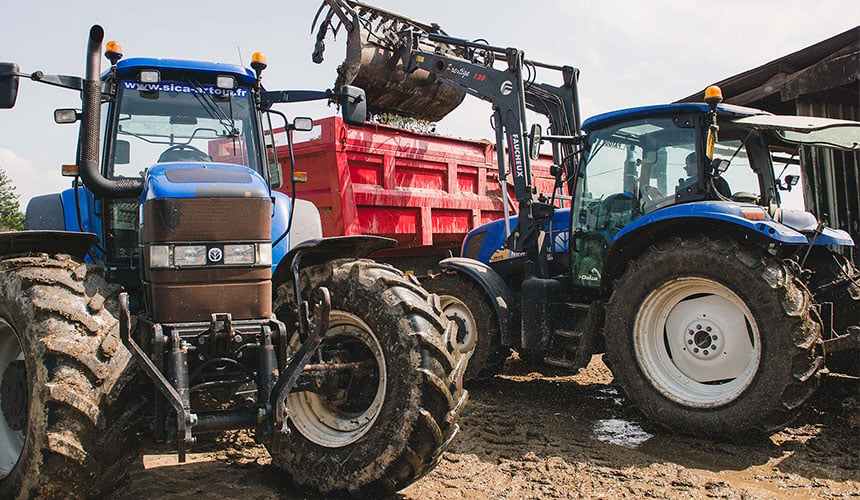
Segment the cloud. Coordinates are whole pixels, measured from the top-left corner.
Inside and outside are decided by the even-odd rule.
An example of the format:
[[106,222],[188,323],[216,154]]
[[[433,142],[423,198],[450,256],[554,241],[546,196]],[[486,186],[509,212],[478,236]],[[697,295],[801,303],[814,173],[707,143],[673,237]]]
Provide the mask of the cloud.
[[7,149],[0,148],[0,166],[12,181],[19,197],[22,212],[31,198],[39,195],[62,191],[70,186],[70,181],[62,177],[58,171],[46,172],[42,169],[37,168],[32,162]]

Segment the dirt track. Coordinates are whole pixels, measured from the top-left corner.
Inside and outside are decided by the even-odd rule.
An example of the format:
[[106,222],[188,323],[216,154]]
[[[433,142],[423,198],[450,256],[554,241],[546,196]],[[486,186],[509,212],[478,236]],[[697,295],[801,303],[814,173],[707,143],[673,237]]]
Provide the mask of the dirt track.
[[[435,470],[401,493],[406,499],[493,498],[797,498],[860,498],[860,388],[855,380],[829,378],[795,425],[759,443],[730,443],[667,435],[652,429],[646,431],[640,418],[626,407],[609,384],[612,376],[597,357],[577,376],[553,377],[534,372],[518,359],[509,360],[502,375],[470,386],[471,399],[460,422],[462,430]],[[179,499],[194,496],[206,498],[295,498],[285,491],[267,467],[268,454],[242,433],[220,437],[235,444],[213,443],[194,453],[188,463],[177,467],[175,457],[150,447],[131,473],[130,480],[119,488],[114,499],[151,498]]]

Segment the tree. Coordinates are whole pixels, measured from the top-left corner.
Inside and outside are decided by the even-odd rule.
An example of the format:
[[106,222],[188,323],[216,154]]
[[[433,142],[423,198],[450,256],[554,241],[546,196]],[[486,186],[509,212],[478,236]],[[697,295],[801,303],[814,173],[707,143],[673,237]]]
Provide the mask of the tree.
[[0,167],[0,230],[22,230],[24,225],[24,215],[21,211],[20,207],[18,194],[15,192],[16,188],[2,167]]

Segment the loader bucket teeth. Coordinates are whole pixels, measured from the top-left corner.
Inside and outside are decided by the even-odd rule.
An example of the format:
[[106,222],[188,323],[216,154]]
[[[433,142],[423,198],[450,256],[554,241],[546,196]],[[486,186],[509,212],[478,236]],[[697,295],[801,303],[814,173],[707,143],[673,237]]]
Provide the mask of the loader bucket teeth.
[[[340,88],[344,85],[352,85],[363,88],[366,93],[368,111],[375,114],[388,113],[434,122],[442,119],[463,101],[465,92],[440,82],[435,75],[420,69],[410,73],[405,73],[396,45],[396,33],[403,29],[425,32],[444,33],[435,25],[425,25],[409,19],[356,2],[349,1],[339,4],[338,17],[343,21],[348,21],[354,28],[347,31],[347,46],[345,59],[338,67],[335,88]],[[322,54],[315,51],[314,57],[321,60]]]

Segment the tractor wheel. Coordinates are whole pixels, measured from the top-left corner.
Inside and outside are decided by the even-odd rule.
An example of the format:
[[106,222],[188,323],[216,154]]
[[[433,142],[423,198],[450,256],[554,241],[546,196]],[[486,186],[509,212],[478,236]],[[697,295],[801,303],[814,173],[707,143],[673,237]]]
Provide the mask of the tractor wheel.
[[141,405],[132,393],[130,355],[120,342],[116,316],[118,287],[106,284],[100,268],[75,261],[64,255],[53,257],[43,256],[0,260],[0,428],[0,497],[5,498],[82,498],[103,495],[124,477],[137,449],[136,425]]
[[[860,273],[848,259],[826,248],[814,247],[810,253],[805,266],[813,271],[809,281],[809,286],[817,303],[832,302],[833,326],[836,335],[844,335],[850,326],[860,326]],[[857,349],[851,349],[827,353],[826,364],[829,371],[852,376],[860,376],[860,354]],[[850,281],[833,286],[846,278]]]
[[624,275],[616,281],[608,306],[605,326],[606,360],[620,389],[649,419],[674,432],[704,436],[733,437],[773,432],[787,424],[818,386],[822,363],[820,326],[810,314],[811,295],[787,267],[760,249],[744,247],[732,241],[702,237],[667,242],[652,248],[630,264]]
[[489,302],[486,293],[473,281],[458,274],[443,273],[422,283],[425,289],[438,295],[443,312],[457,327],[457,344],[462,355],[470,357],[463,379],[468,380],[489,378],[498,373],[509,351],[501,346],[499,324],[495,310]]
[[[366,366],[358,370],[337,372],[321,390],[291,393],[287,405],[292,434],[284,441],[280,452],[273,455],[272,465],[286,473],[292,482],[323,495],[347,494],[368,497],[390,494],[409,485],[432,469],[458,429],[455,419],[468,397],[461,384],[465,365],[456,346],[455,330],[441,313],[437,297],[429,294],[394,268],[367,260],[339,260],[303,272],[303,290],[309,291],[314,286],[327,286],[331,296],[330,326],[319,349],[312,359],[312,363],[361,363]],[[276,315],[290,325],[295,323],[295,307],[289,282],[278,287],[275,302]]]

